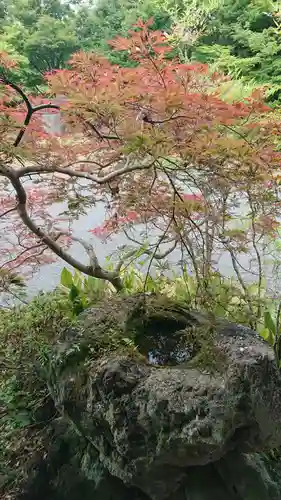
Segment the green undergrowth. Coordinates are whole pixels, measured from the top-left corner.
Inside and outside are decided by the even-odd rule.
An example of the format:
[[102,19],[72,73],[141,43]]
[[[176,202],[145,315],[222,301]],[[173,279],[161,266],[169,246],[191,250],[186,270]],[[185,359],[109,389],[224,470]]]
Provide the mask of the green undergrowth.
[[[275,345],[275,339],[281,335],[281,329],[278,314],[280,315],[280,300],[267,295],[267,282],[263,279],[257,283],[243,283],[243,287],[235,278],[227,278],[216,272],[210,273],[207,279],[199,281],[188,273],[184,266],[180,275],[173,272],[168,276],[161,274],[153,277],[144,274],[132,265],[125,269],[121,276],[124,284],[123,296],[144,292],[160,294],[187,306],[191,309],[207,312],[230,321],[248,326],[255,330],[271,345]],[[110,284],[92,277],[87,277],[77,271],[72,273],[64,267],[61,276],[61,289],[68,297],[72,306],[72,315],[76,316],[86,309],[94,302],[100,299],[112,297],[116,292]],[[109,262],[108,269],[114,270]]]
[[0,343],[1,347],[0,362],[1,367],[0,390],[0,470],[4,472],[0,474],[0,489],[11,488],[15,487],[23,472],[22,465],[31,453],[38,450],[42,446],[40,429],[53,417],[54,409],[47,390],[44,377],[44,367],[48,359],[51,347],[63,330],[74,322],[70,302],[64,294],[56,292],[37,296],[29,305],[16,308],[12,310],[0,310]]

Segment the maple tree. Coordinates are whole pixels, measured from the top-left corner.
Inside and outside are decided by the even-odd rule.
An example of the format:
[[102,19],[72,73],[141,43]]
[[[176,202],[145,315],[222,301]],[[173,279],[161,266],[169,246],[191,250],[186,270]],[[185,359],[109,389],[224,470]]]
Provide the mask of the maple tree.
[[[220,89],[225,80],[222,75],[210,72],[208,66],[201,64],[183,64],[170,56],[171,48],[162,32],[151,30],[152,19],[145,23],[140,21],[130,30],[127,37],[118,37],[109,44],[118,51],[125,51],[134,62],[132,67],[123,68],[94,53],[78,52],[72,56],[68,69],[53,71],[45,75],[49,91],[43,98],[29,96],[10,79],[11,70],[15,71],[14,64],[5,54],[1,54],[0,183],[1,196],[0,207],[2,276],[8,277],[18,272],[27,272],[58,257],[85,274],[109,281],[118,290],[122,289],[121,268],[127,258],[144,253],[149,257],[148,273],[153,260],[163,260],[178,249],[181,253],[181,259],[196,278],[199,286],[207,287],[208,277],[217,268],[213,256],[220,248],[229,253],[237,278],[245,289],[238,258],[251,247],[256,255],[259,285],[263,274],[258,244],[276,235],[280,205],[278,195],[278,176],[281,158],[278,148],[280,139],[280,125],[278,113],[265,106],[260,90],[241,102],[227,102],[222,99]],[[113,271],[103,268],[98,261],[91,238],[108,238],[121,230],[137,249],[124,254]],[[93,206],[98,201],[104,201],[108,209],[103,226],[95,227],[84,241],[72,234],[69,223],[83,210]],[[62,134],[52,134],[47,131],[42,118],[46,111],[60,114],[64,126]],[[71,256],[71,241],[78,241],[88,253],[89,263],[84,263]],[[60,218],[53,218],[49,208],[57,201],[68,201],[68,213]],[[241,214],[234,214],[242,199],[250,208],[243,225],[237,228],[232,222],[241,222]],[[53,96],[65,96],[60,106],[53,103]],[[137,225],[140,229],[138,238],[133,230]]]

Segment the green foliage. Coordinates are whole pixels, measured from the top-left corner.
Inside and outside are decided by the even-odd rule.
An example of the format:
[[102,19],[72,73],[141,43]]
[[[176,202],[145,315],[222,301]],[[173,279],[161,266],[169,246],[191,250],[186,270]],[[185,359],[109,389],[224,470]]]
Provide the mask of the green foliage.
[[271,312],[267,309],[264,313],[264,327],[260,332],[263,338],[269,343],[273,346],[274,345],[274,341],[276,334],[276,322],[273,318]]
[[[180,276],[172,271],[170,278],[162,273],[157,276],[146,275],[131,265],[121,272],[124,287],[123,294],[128,295],[143,292],[162,295],[174,299],[178,302],[201,311],[210,312],[215,316],[220,317],[255,328],[265,340],[273,346],[276,332],[278,301],[266,297],[266,283],[262,281],[262,286],[252,282],[246,287],[246,291],[236,279],[224,277],[217,272],[210,275],[207,282],[198,283],[196,279],[190,275],[184,267]],[[64,268],[61,274],[61,288],[68,296],[71,306],[73,318],[92,304],[115,293],[112,286],[99,279],[88,277],[77,271],[72,274],[68,269]],[[110,271],[112,266],[109,262],[107,267]]]
[[235,78],[244,78],[248,80],[255,80],[257,85],[262,84],[269,84],[271,88],[268,92],[268,98],[272,100],[276,99],[280,93],[281,85],[281,74],[280,70],[281,54],[281,32],[279,19],[276,15],[280,6],[279,1],[263,0],[228,0],[208,2],[199,2],[195,0],[187,0],[176,12],[170,9],[170,14],[174,21],[174,41],[178,47],[181,54],[198,61],[214,64],[215,68],[223,71]]
[[[41,295],[37,297],[26,306],[16,307],[11,310],[0,310],[0,331],[1,359],[3,364],[1,382],[6,387],[17,387],[16,393],[31,398],[30,402],[33,406],[40,398],[41,388],[41,382],[38,387],[38,370],[41,370],[48,357],[49,350],[60,334],[72,322],[71,307],[70,303],[67,298],[63,294],[57,292],[49,294]],[[36,392],[35,402],[32,400]],[[26,399],[24,405],[28,406]],[[45,387],[42,394],[45,395]],[[1,384],[1,389],[3,392],[3,387]]]
[[91,10],[87,5],[78,9],[75,21],[76,31],[81,47],[85,50],[98,50],[104,54],[114,63],[127,66],[132,64],[125,53],[113,51],[107,42],[117,36],[123,36],[127,34],[129,28],[140,18],[146,20],[152,16],[154,19],[154,29],[167,29],[170,25],[170,19],[168,14],[163,9],[157,11],[148,0],[141,0],[137,1],[131,0],[99,0]]
[[72,324],[71,306],[66,296],[58,292],[40,295],[26,306],[17,307],[10,310],[0,309],[0,341],[1,349],[0,353],[1,365],[0,392],[0,411],[1,415],[0,428],[0,469],[7,474],[6,481],[16,480],[20,472],[16,468],[12,458],[17,449],[25,446],[26,434],[41,418],[37,411],[48,402],[48,391],[44,379],[44,367],[48,358],[51,347],[63,330]]
[[34,0],[13,0],[9,2],[3,0],[0,4],[0,16],[3,20],[0,30],[0,51],[2,46],[8,53],[15,55],[14,60],[22,59],[20,66],[20,77],[21,83],[32,88],[42,84],[42,73],[55,69],[66,67],[70,56],[79,49],[99,51],[106,55],[112,62],[127,66],[132,64],[125,53],[113,51],[107,42],[118,35],[125,35],[130,27],[140,18],[145,20],[153,16],[155,29],[169,29],[171,22],[169,14],[162,9],[157,10],[153,4],[147,0],[136,1],[132,0],[100,0],[93,5],[78,1],[74,3],[61,0],[44,1]]
[[82,273],[76,270],[73,275],[68,269],[64,267],[61,273],[61,278],[60,283],[63,291],[67,293],[71,305],[72,313],[74,317],[81,313],[84,310],[91,304],[101,299],[105,295],[106,285],[104,281],[88,276],[83,275]]
[[281,311],[280,309],[281,305],[280,300],[277,304],[277,301],[268,301],[268,302],[263,313],[263,320],[264,318],[263,326],[259,330],[260,335],[274,348],[277,363],[281,369],[281,355],[280,346],[281,332],[280,317]]
[[55,68],[58,69],[64,67],[72,54],[78,50],[79,46],[74,29],[72,29],[71,24],[67,23],[62,20],[55,19],[48,15],[44,15],[38,19],[38,21],[35,26],[35,30],[29,34],[25,41],[24,47],[24,51],[29,60],[31,67],[35,68],[38,72],[43,72],[49,71]]
[[72,53],[80,48],[74,25],[73,10],[70,3],[59,0],[46,1],[28,0],[14,0],[10,2],[3,1],[3,20],[0,30],[0,49],[4,50],[14,56],[14,60],[19,61],[19,77],[21,85],[33,88],[42,84],[42,73],[65,66]]

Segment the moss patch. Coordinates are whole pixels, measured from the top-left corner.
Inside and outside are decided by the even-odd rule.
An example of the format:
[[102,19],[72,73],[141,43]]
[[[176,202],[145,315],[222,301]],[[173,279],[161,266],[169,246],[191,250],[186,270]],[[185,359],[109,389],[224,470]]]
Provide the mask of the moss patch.
[[193,366],[211,371],[221,370],[225,367],[226,360],[215,344],[216,331],[210,318],[193,313],[179,304],[162,296],[148,296],[140,294],[129,297],[122,297],[118,296],[99,303],[92,309],[82,314],[75,328],[71,328],[64,334],[52,364],[55,373],[53,374],[56,379],[63,374],[88,371],[89,363],[93,364],[95,360],[115,354],[137,357],[142,360],[155,366],[177,366],[184,363],[184,367]]

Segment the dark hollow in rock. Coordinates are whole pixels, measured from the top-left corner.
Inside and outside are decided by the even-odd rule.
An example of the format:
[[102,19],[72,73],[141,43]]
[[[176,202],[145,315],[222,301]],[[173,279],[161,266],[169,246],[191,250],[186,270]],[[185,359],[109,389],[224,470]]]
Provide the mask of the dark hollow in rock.
[[142,324],[139,324],[135,335],[135,342],[138,346],[139,352],[144,355],[151,364],[156,365],[175,365],[192,359],[198,352],[199,348],[194,338],[193,342],[188,334],[186,321],[176,317],[167,318],[163,313],[159,314],[153,313],[148,318],[144,317]]

